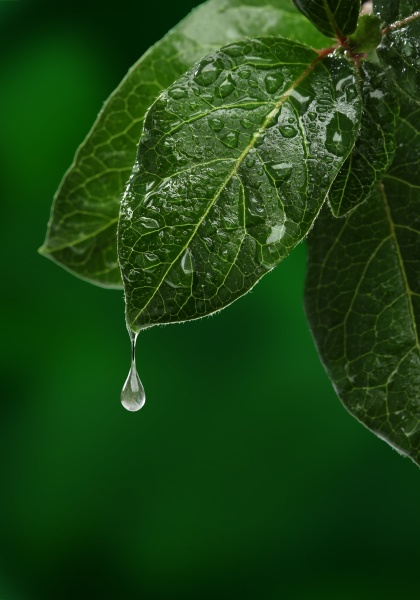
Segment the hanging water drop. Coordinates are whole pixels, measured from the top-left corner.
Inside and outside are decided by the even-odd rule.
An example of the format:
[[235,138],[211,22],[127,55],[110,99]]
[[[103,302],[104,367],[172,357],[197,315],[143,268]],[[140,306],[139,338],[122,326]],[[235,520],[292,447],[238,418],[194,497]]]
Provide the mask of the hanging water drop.
[[135,356],[135,347],[138,334],[133,333],[129,328],[129,332],[131,343],[131,365],[129,373],[122,390],[121,397],[121,403],[126,410],[133,412],[140,410],[143,406],[145,402],[145,392],[137,372]]

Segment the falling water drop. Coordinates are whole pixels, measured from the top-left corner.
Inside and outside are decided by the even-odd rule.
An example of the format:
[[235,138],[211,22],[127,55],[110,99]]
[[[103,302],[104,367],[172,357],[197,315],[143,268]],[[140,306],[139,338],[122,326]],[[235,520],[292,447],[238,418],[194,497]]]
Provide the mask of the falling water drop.
[[122,390],[121,397],[121,403],[125,409],[132,412],[140,410],[143,406],[145,402],[145,392],[137,372],[135,356],[135,347],[138,334],[136,334],[129,329],[129,333],[131,341],[131,365],[129,373]]

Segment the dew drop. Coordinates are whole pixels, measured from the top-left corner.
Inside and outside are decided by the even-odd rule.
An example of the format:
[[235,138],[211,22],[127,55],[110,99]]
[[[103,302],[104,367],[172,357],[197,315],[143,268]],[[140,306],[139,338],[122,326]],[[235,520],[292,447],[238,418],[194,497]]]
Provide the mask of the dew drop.
[[159,224],[155,219],[147,217],[141,217],[140,220],[141,224],[145,227],[149,229],[155,229],[159,228]]
[[209,126],[215,131],[220,131],[224,126],[224,124],[222,120],[217,118],[212,118],[210,119],[209,120]]
[[270,74],[266,76],[265,81],[265,85],[268,93],[273,94],[278,91],[278,90],[284,82],[284,78],[282,74],[278,73],[279,74]]
[[219,138],[222,143],[228,147],[232,148],[236,148],[238,145],[238,132],[234,131],[232,131],[224,135]]
[[220,97],[224,98],[231,94],[234,89],[235,89],[235,85],[231,78],[229,77],[228,77],[221,83],[218,89],[218,93]]
[[222,69],[219,64],[215,61],[211,59],[206,60],[202,61],[195,75],[195,82],[202,86],[208,86],[215,82],[218,77],[222,71]]
[[183,272],[187,275],[191,275],[194,271],[194,266],[192,254],[191,249],[187,248],[182,258],[181,259],[181,267]]
[[284,137],[288,138],[292,138],[296,136],[298,132],[297,133],[297,129],[289,125],[285,125],[285,126],[280,127],[280,131],[283,136]]
[[168,95],[175,99],[180,99],[186,96],[186,92],[184,89],[180,88],[173,88],[173,89],[168,91]]
[[136,334],[129,329],[129,333],[131,342],[131,365],[128,376],[124,384],[121,395],[121,403],[125,409],[131,412],[135,412],[142,408],[145,402],[145,391],[137,372],[135,356],[135,347],[138,334]]
[[243,46],[238,44],[231,44],[223,49],[224,53],[228,55],[229,56],[234,57],[242,55],[244,52]]
[[411,42],[406,42],[403,48],[403,53],[404,53],[406,57],[410,57],[412,55],[413,49],[411,44],[409,43]]
[[290,93],[290,98],[292,99],[292,103],[296,106],[301,114],[305,112],[308,108],[311,101],[311,96],[304,96],[298,92],[296,91],[298,90],[293,89]]
[[344,113],[337,112],[328,124],[326,128],[326,140],[325,145],[327,150],[337,156],[343,156],[346,152],[348,148],[348,144],[347,133],[352,131],[353,123]]
[[240,77],[240,78],[245,79],[249,79],[249,78],[251,74],[251,70],[246,68],[241,70],[238,73]]
[[249,79],[248,83],[250,87],[255,88],[257,88],[259,85],[257,80],[253,79]]
[[250,120],[245,118],[241,120],[240,119],[240,123],[244,128],[248,129],[253,126],[253,122]]
[[276,163],[274,164],[267,164],[268,171],[271,175],[277,184],[280,184],[286,181],[291,177],[293,170],[293,165],[290,163]]
[[257,147],[261,146],[264,143],[265,139],[265,134],[263,133],[257,133],[255,137],[254,138],[254,145]]
[[134,283],[137,280],[139,273],[137,270],[133,269],[131,269],[128,274],[126,278],[130,283]]
[[151,267],[154,267],[160,263],[159,257],[155,254],[150,252],[141,252],[143,253],[139,253],[136,259],[136,263],[141,267],[147,269]]

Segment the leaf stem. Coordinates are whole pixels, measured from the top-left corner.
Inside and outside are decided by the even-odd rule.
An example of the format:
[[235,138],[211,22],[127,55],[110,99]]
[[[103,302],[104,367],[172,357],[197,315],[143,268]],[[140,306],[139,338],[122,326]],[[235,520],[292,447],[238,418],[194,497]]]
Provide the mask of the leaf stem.
[[420,18],[420,11],[417,11],[411,15],[410,16],[395,22],[394,23],[387,26],[381,30],[381,35],[386,35],[388,32],[402,27],[414,20]]

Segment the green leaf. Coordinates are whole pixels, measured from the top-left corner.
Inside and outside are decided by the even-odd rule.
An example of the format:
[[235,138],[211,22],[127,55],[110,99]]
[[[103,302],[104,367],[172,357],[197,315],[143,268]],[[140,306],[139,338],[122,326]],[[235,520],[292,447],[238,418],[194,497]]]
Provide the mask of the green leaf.
[[145,113],[161,90],[165,89],[200,58],[213,49],[246,36],[282,33],[293,39],[300,37],[311,45],[323,47],[328,41],[286,0],[211,0],[194,11],[140,58],[107,101],[87,137],[78,150],[73,164],[64,177],[55,197],[45,243],[40,252],[68,269],[76,275],[93,283],[107,287],[122,287],[117,259],[117,224],[120,200],[134,162]]
[[399,2],[398,20],[390,24],[384,29],[382,41],[377,51],[381,63],[389,68],[400,90],[420,104],[420,2]]
[[420,4],[419,0],[373,0],[373,12],[381,18],[384,24],[390,25],[401,19],[405,19],[420,9]]
[[[394,137],[399,108],[399,104],[392,84],[382,69],[377,65],[367,61],[362,61],[359,70],[360,84],[362,88],[363,106],[361,124],[359,134],[353,149],[332,185],[329,194],[329,201],[334,216],[340,217],[352,210],[369,197],[373,190],[381,180],[393,158],[395,150],[395,141]],[[346,87],[346,93],[356,94],[352,87]]]
[[360,8],[360,0],[292,0],[296,6],[324,35],[337,38],[342,39],[353,33],[356,29]]
[[350,35],[349,45],[355,53],[363,53],[375,50],[381,41],[382,37],[381,30],[381,20],[378,16],[370,14],[364,14],[359,17],[356,31],[351,37]]
[[370,199],[346,218],[337,220],[323,210],[309,237],[309,257],[305,299],[306,311],[316,344],[329,376],[344,405],[360,421],[385,441],[420,464],[420,170],[420,108],[403,102],[397,132],[398,154],[383,183]]
[[124,278],[128,325],[135,331],[152,324],[182,321],[201,317],[219,310],[245,293],[266,273],[285,257],[306,234],[320,210],[332,181],[352,148],[360,124],[361,100],[358,94],[349,100],[340,82],[355,84],[354,64],[343,57],[318,53],[298,43],[272,37],[244,41],[227,46],[203,59],[162,94],[147,114],[134,171],[122,202],[119,235],[120,264]]

